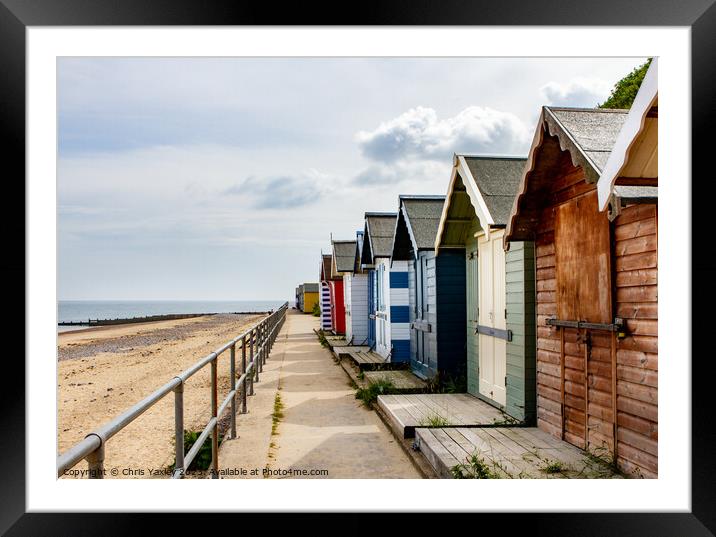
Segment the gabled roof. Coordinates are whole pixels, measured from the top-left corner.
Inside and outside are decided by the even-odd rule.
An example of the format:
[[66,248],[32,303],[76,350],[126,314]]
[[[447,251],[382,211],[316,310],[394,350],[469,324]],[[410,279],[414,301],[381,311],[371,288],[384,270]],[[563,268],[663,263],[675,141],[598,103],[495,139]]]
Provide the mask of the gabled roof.
[[327,281],[333,279],[332,272],[332,254],[322,254],[321,264],[320,271],[319,279],[322,281]]
[[356,249],[356,240],[346,240],[338,241],[334,240],[332,243],[333,247],[333,264],[337,272],[353,272],[354,270],[355,255]]
[[470,172],[472,181],[479,191],[493,221],[494,225],[506,225],[522,173],[526,159],[519,157],[496,157],[472,156],[464,155],[464,159]]
[[[546,106],[542,108],[534,137],[509,217],[505,237],[506,242],[513,240],[532,240],[534,232],[533,225],[534,215],[519,221],[521,206],[527,194],[532,181],[536,181],[535,189],[541,188],[545,181],[544,171],[556,164],[561,151],[566,151],[573,166],[582,168],[586,183],[597,183],[602,169],[608,160],[615,142],[626,120],[628,111],[624,110],[591,108],[563,108]],[[542,154],[543,143],[549,152]]]
[[399,195],[400,205],[393,241],[391,256],[396,259],[408,259],[410,249],[414,257],[421,250],[433,250],[445,196],[423,196]]
[[604,210],[610,204],[609,218],[615,218],[622,205],[631,202],[647,201],[655,202],[658,195],[658,188],[647,183],[658,181],[658,58],[654,58],[647,71],[622,128],[615,142],[608,160],[604,166],[597,185],[599,209]]
[[354,257],[354,272],[358,273],[362,272],[361,265],[361,259],[364,242],[364,230],[356,231],[356,247]]
[[[455,154],[453,161],[453,166],[446,199],[443,205],[434,245],[437,253],[441,246],[445,246],[443,239],[448,226],[456,227],[456,235],[463,237],[473,218],[477,220],[481,228],[489,232],[491,228],[505,227],[515,197],[526,161],[524,157],[507,156],[467,155]],[[456,204],[460,206],[458,218],[449,218],[450,213],[454,211],[451,204]],[[459,203],[455,200],[460,197]]]
[[361,264],[366,265],[373,265],[377,257],[391,257],[393,236],[398,213],[365,212],[364,244],[361,259]]

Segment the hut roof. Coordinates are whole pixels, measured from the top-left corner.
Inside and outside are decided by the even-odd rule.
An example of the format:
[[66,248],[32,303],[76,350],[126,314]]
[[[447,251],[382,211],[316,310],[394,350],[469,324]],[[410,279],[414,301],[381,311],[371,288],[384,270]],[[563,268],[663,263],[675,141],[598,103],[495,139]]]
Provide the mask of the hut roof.
[[315,292],[315,293],[319,292],[319,284],[317,283],[306,283],[303,285],[304,289],[304,293],[307,292]]
[[492,157],[463,155],[473,180],[485,203],[495,225],[506,225],[519,184],[526,159],[518,157]]
[[[533,216],[520,218],[523,200],[529,192],[535,193],[546,187],[548,179],[542,168],[546,169],[550,166],[549,162],[556,162],[559,151],[566,151],[573,165],[582,169],[586,182],[596,183],[609,157],[616,140],[627,118],[628,110],[616,109],[582,108],[565,108],[544,106],[542,110],[528,158],[520,179],[518,190],[511,209],[507,224],[506,241],[519,240],[533,240]],[[544,145],[549,153],[538,159],[536,155],[542,151]],[[640,194],[650,194],[641,190]]]
[[463,155],[455,154],[453,161],[453,168],[446,201],[443,205],[434,244],[437,253],[442,246],[457,246],[463,244],[469,230],[476,220],[480,227],[486,230],[492,227],[505,227],[519,185],[526,158],[513,156]]
[[391,252],[392,257],[403,259],[407,258],[407,240],[414,256],[419,250],[433,250],[445,196],[420,196],[400,195],[400,210]]
[[365,212],[364,244],[361,259],[361,264],[372,265],[377,257],[391,257],[393,237],[397,218],[397,213],[387,213]]
[[332,259],[332,254],[322,254],[321,267],[320,276],[320,280],[325,281],[332,279],[332,273],[331,269]]
[[[656,184],[658,179],[658,58],[653,58],[610,154],[609,158],[603,167],[597,186],[599,209],[603,210],[611,205],[609,214],[611,219],[618,214],[620,206],[629,201],[643,201],[650,197],[652,202],[658,197]],[[623,184],[616,185],[618,177]],[[628,183],[640,183],[639,185]]]
[[335,267],[338,272],[353,272],[354,268],[356,247],[356,240],[344,240],[342,241],[333,241],[333,257],[335,261]]

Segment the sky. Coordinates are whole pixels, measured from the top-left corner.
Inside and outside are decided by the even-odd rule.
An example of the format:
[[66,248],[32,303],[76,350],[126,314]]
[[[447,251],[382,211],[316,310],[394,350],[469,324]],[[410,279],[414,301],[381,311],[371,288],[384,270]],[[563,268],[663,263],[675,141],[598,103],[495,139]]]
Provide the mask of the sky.
[[527,155],[542,105],[593,107],[606,98],[616,82],[646,59],[638,58],[103,58],[58,58],[58,298],[67,300],[291,300],[298,283],[318,281],[320,252],[330,253],[330,239],[351,239],[362,229],[365,211],[396,211],[400,194],[446,194],[454,153]]

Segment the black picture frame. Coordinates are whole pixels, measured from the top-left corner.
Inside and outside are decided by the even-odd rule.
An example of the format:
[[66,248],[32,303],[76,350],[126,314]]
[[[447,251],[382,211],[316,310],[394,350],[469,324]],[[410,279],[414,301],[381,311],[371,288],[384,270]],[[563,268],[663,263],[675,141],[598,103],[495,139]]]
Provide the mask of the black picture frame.
[[[498,2],[445,0],[438,2],[418,0],[362,2],[353,9],[332,5],[296,3],[277,6],[268,3],[183,0],[0,0],[0,125],[4,170],[4,238],[9,249],[1,265],[5,286],[20,289],[16,282],[25,281],[25,216],[25,159],[25,59],[26,50],[25,31],[28,26],[176,25],[278,25],[282,24],[423,25],[689,26],[691,30],[692,60],[692,176],[699,179],[691,184],[683,177],[684,189],[698,185],[699,196],[692,195],[692,220],[668,224],[692,226],[692,287],[699,290],[694,295],[691,312],[682,312],[692,319],[692,349],[685,348],[682,356],[667,356],[662,359],[687,360],[692,353],[692,509],[690,513],[618,513],[477,515],[489,524],[493,522],[510,528],[537,534],[564,535],[713,535],[716,529],[716,435],[711,419],[713,383],[710,373],[710,306],[716,297],[716,262],[708,250],[711,212],[706,205],[713,200],[713,167],[706,168],[711,152],[708,126],[715,120],[714,84],[716,80],[716,8],[713,0],[657,0],[543,1],[502,0]],[[0,468],[0,532],[9,535],[89,535],[126,534],[147,526],[156,515],[122,514],[26,513],[25,396],[24,340],[14,334],[15,348],[4,356],[4,380],[0,393]],[[229,529],[233,523],[214,513],[197,515],[217,531]],[[181,525],[185,532],[190,530],[185,516],[162,516],[163,534]],[[6,303],[3,314],[6,328],[16,326],[20,310]],[[409,515],[416,529],[423,515]],[[340,526],[348,529],[352,523],[343,517]]]

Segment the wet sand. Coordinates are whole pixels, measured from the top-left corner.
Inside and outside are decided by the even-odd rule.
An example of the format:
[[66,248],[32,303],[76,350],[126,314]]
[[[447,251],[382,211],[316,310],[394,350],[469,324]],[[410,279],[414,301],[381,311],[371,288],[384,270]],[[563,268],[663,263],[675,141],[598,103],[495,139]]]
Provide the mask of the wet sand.
[[[58,452],[62,453],[97,427],[121,413],[200,359],[242,332],[260,319],[260,315],[219,314],[197,318],[103,327],[77,332],[58,333]],[[170,394],[106,443],[105,466],[109,477],[167,477],[160,474],[152,476],[152,471],[160,472],[174,461],[174,419],[173,396]],[[201,430],[210,417],[210,370],[208,366],[187,381],[184,396],[185,429]],[[229,352],[219,358],[219,398],[221,402],[229,390]],[[80,462],[75,469],[86,469],[86,463]]]

